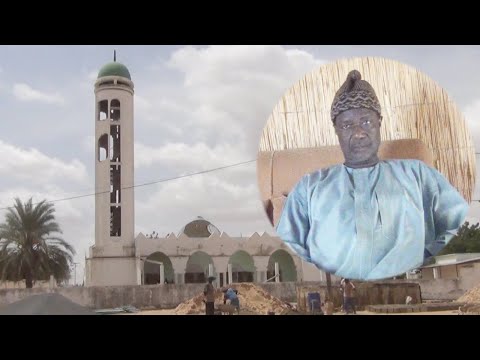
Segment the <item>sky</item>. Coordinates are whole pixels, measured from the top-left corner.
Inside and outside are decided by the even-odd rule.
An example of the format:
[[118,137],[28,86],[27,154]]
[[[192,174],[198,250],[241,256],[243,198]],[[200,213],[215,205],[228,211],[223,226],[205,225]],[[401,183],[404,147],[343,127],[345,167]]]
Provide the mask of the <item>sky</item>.
[[[94,189],[95,142],[94,83],[101,66],[113,59],[113,50],[117,49],[117,60],[129,68],[135,87],[135,183],[139,184],[192,173],[255,159],[262,130],[273,108],[288,89],[305,75],[324,64],[344,58],[363,56],[381,56],[402,62],[424,72],[445,89],[463,112],[477,149],[480,144],[480,46],[362,46],[358,45],[318,46],[247,46],[126,46],[122,45],[68,46],[2,46],[0,54],[0,223],[16,197],[24,201],[32,197],[34,201],[54,200],[92,193]],[[135,234],[156,232],[163,236],[172,232],[177,233],[185,224],[201,215],[231,236],[248,236],[255,232],[276,234],[264,215],[257,186],[255,162],[240,166],[187,178],[135,188]],[[85,256],[94,242],[94,196],[55,202],[56,215],[63,232],[63,238],[76,248],[76,276],[78,284],[83,278]],[[473,201],[467,220],[476,223],[480,215],[480,203]],[[473,199],[480,199],[480,192],[477,184]]]

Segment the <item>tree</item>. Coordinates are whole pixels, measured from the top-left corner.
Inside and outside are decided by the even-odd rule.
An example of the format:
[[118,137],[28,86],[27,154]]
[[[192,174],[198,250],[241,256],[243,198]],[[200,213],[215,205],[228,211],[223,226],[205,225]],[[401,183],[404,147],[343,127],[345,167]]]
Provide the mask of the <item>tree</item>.
[[70,269],[75,251],[71,245],[54,234],[62,232],[54,216],[55,210],[53,204],[44,201],[33,205],[31,197],[25,204],[16,197],[14,206],[7,211],[4,223],[0,225],[0,274],[2,280],[18,281],[25,279],[26,288],[32,288],[34,280],[48,280],[51,274],[59,281],[68,279],[70,275]]
[[454,253],[467,253],[480,252],[480,223],[470,225],[469,222],[465,222],[458,231],[456,236],[452,238],[450,242],[437,254],[440,255],[444,255]]

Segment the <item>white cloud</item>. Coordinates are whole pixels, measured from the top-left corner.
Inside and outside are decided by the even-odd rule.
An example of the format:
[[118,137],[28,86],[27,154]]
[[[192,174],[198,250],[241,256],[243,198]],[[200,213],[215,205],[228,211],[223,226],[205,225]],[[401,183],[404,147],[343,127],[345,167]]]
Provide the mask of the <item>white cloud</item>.
[[173,169],[177,172],[187,170],[195,171],[196,170],[204,170],[223,166],[247,160],[240,150],[233,145],[227,144],[221,144],[214,147],[210,147],[204,143],[198,143],[190,145],[183,143],[169,143],[163,146],[157,148],[144,145],[139,142],[135,142],[135,167],[148,167],[153,165]]
[[18,100],[23,101],[34,101],[41,102],[49,104],[57,104],[61,105],[65,103],[65,99],[61,95],[57,93],[51,94],[37,90],[33,89],[33,88],[26,84],[20,83],[16,83],[13,87],[13,94]]
[[467,125],[472,136],[476,148],[479,150],[478,144],[480,144],[480,99],[477,99],[467,106],[463,112],[466,120]]
[[[169,66],[182,72],[184,76],[184,84],[189,96],[200,104],[207,105],[235,113],[251,113],[245,110],[252,108],[256,110],[259,105],[270,111],[286,90],[303,75],[319,66],[323,61],[314,59],[312,55],[304,51],[298,50],[287,50],[279,46],[213,46],[203,49],[197,49],[190,47],[183,48],[173,53],[169,62]],[[254,121],[251,119],[243,119],[243,121]]]
[[286,90],[302,76],[311,71],[321,64],[320,60],[315,60],[310,54],[299,50],[287,50],[279,46],[213,46],[205,49],[199,49],[187,48],[179,50],[172,55],[170,65],[184,72],[185,84],[187,95],[198,107],[194,115],[200,126],[208,126],[212,134],[224,137],[226,141],[242,142],[244,146],[248,146],[252,154],[256,151],[261,132],[271,111]]
[[142,96],[135,94],[134,97],[135,109],[137,109],[141,111],[144,111],[150,109],[152,105],[151,104],[147,99]]
[[0,161],[0,176],[8,176],[8,178],[20,180],[26,180],[32,183],[41,184],[47,184],[51,182],[56,182],[60,180],[74,181],[79,183],[84,182],[87,178],[86,168],[83,163],[76,159],[69,162],[65,162],[57,158],[48,156],[33,148],[27,150],[16,147],[0,140],[0,157],[3,161]]
[[90,85],[92,85],[93,81],[94,83],[98,76],[98,70],[94,70],[90,72],[87,75],[87,77],[89,81]]
[[[279,46],[210,46],[205,48],[184,47],[172,53],[167,66],[178,71],[183,78],[182,88],[167,89],[159,85],[141,94],[153,105],[146,113],[142,113],[142,118],[152,119],[158,128],[165,128],[167,136],[188,137],[191,142],[203,141],[212,144],[224,142],[233,143],[241,148],[250,147],[250,155],[255,154],[260,136],[269,114],[286,90],[304,75],[318,67],[322,62],[303,50],[289,50]],[[175,132],[170,127],[175,127],[180,130]],[[166,129],[166,123],[170,128]]]
[[[0,192],[0,208],[11,207],[14,203],[14,199],[18,197],[25,204],[31,197],[34,204],[44,200],[50,201],[54,200],[58,200],[58,193],[64,193],[63,189],[57,186],[50,187],[50,189],[41,191],[25,186],[16,186]],[[81,217],[81,213],[74,202],[70,201],[60,201],[58,202],[54,202],[57,216],[74,219],[78,221]]]
[[181,227],[199,215],[213,223],[218,227],[233,236],[237,236],[241,233],[246,234],[256,231],[267,230],[274,233],[262,209],[256,185],[252,184],[243,186],[229,181],[225,181],[219,174],[205,174],[200,176],[159,184],[155,190],[136,189],[137,198],[146,196],[144,192],[148,191],[148,196],[145,200],[136,202],[136,232],[145,231],[150,232],[154,230],[165,236],[168,232],[178,232]]
[[[476,149],[476,152],[480,152],[480,99],[477,99],[469,105],[465,107],[464,114],[469,131],[473,139],[473,142]],[[471,223],[477,223],[480,216],[480,203],[476,201],[473,201],[470,206],[467,221]],[[476,182],[475,187],[473,193],[473,200],[480,200],[480,168],[477,160],[476,170]],[[476,159],[478,160],[480,155],[476,155]],[[478,220],[472,220],[476,218]]]
[[82,144],[83,150],[84,150],[89,153],[93,152],[95,148],[95,136],[93,135],[89,135],[85,137],[84,136]]
[[465,221],[468,222],[470,223],[468,224],[475,224],[479,223],[479,220],[477,216],[477,218],[475,217],[466,217]]
[[310,54],[301,50],[287,50],[280,46],[270,46],[229,45],[225,46],[211,46],[200,49],[189,47],[182,48],[173,53],[168,65],[185,73],[185,86],[196,86],[200,84],[223,83],[229,83],[257,78],[272,75],[276,77],[289,77],[294,67],[304,72],[321,63]]

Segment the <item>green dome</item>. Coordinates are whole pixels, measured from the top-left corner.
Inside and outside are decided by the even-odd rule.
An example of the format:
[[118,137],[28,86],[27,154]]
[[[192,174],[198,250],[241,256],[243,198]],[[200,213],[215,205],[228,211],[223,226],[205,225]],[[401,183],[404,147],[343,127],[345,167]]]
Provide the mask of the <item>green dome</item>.
[[100,70],[98,74],[98,78],[109,76],[118,76],[126,78],[130,80],[131,80],[131,76],[126,66],[120,63],[116,62],[110,62],[103,66]]

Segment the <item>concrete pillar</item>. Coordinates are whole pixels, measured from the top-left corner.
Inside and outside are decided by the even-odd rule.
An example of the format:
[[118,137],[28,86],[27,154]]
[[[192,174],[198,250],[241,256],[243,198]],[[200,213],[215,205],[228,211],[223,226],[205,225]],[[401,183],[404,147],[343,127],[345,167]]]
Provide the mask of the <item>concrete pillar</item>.
[[279,271],[279,266],[278,262],[275,262],[275,282],[278,283],[280,282]]
[[143,272],[142,269],[142,262],[140,258],[138,256],[136,259],[136,273],[137,285],[141,285],[143,284],[142,277]]
[[185,282],[185,274],[183,273],[175,273],[176,281],[175,279],[177,285],[178,284],[184,284]]
[[209,278],[210,276],[214,276],[215,275],[214,272],[213,264],[209,264],[208,267],[208,274]]
[[228,264],[227,266],[228,276],[228,283],[226,284],[231,284],[233,279],[232,264]]
[[268,264],[269,256],[253,256],[256,273],[257,282],[261,283],[266,281],[267,279],[267,268]]
[[141,263],[142,279],[142,281],[141,279],[143,285],[145,285],[145,261],[142,261]]
[[165,282],[165,274],[164,267],[163,263],[159,265],[160,267],[160,284],[164,284]]
[[260,283],[265,282],[266,280],[266,271],[256,271],[256,277],[255,282]]
[[171,260],[176,279],[176,283],[180,284],[184,284],[185,283],[185,279],[186,265],[188,260],[188,256],[171,256],[170,259]]
[[438,267],[434,267],[433,270],[433,275],[434,279],[438,279],[440,278],[440,274],[439,269]]
[[[227,256],[214,256],[212,257],[213,263],[213,270],[216,271],[217,275],[216,276],[217,278],[216,283],[217,281],[217,286],[222,286],[223,286],[227,284],[227,272],[226,272],[229,259],[229,257]],[[220,284],[220,274],[223,274],[223,284],[221,285]]]

